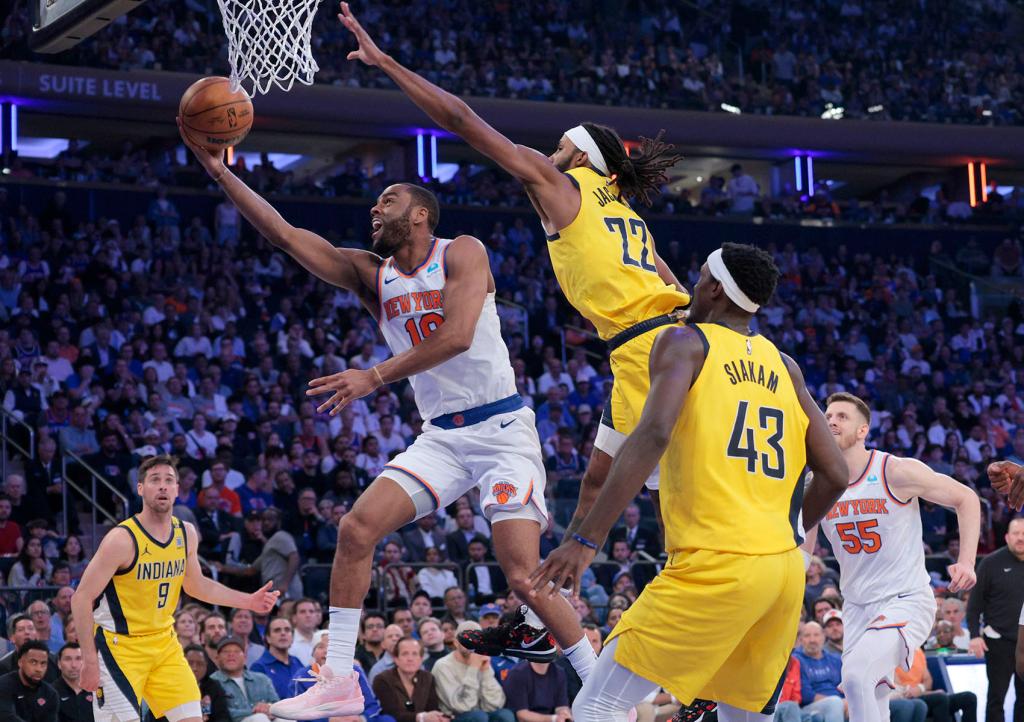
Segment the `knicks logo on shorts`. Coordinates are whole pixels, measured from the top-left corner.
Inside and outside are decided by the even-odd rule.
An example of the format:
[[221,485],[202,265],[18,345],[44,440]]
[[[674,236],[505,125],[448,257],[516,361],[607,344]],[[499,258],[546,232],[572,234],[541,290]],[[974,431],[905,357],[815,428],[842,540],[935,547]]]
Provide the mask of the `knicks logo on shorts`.
[[498,481],[492,485],[491,493],[499,504],[506,504],[510,500],[515,497],[517,493],[517,489],[512,483],[505,481]]

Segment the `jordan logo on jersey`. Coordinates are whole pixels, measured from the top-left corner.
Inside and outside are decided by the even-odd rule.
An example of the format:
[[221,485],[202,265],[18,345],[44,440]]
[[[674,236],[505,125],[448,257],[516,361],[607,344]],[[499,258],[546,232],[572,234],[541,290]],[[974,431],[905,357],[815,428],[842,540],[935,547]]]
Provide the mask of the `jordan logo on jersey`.
[[875,498],[876,499],[856,499],[837,502],[825,519],[830,520],[841,517],[878,514],[889,514],[887,503],[888,500]]
[[418,312],[443,309],[443,293],[439,290],[431,290],[427,291],[415,291],[394,296],[385,300],[383,306],[386,316],[389,321],[400,315]]

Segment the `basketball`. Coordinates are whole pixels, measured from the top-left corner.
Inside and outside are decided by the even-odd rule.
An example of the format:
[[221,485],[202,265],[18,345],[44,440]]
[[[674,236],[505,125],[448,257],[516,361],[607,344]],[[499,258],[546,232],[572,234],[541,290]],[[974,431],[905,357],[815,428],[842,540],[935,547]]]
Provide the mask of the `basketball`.
[[179,104],[179,114],[185,131],[191,141],[209,150],[217,150],[237,145],[244,139],[251,129],[253,120],[253,106],[251,100],[243,90],[232,91],[228,77],[215,76],[204,78],[192,84],[184,93]]

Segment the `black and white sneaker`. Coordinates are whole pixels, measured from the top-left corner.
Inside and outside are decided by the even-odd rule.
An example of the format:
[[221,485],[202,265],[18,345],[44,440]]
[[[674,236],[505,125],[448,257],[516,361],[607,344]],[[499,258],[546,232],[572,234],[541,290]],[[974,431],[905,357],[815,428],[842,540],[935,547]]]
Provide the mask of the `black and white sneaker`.
[[508,615],[498,626],[484,630],[472,630],[464,632],[458,636],[459,644],[476,653],[488,656],[504,656],[518,658],[536,662],[550,662],[554,660],[557,652],[554,640],[546,629],[538,629],[525,623],[525,605],[515,612]]
[[717,703],[713,701],[698,699],[694,699],[690,705],[682,707],[671,719],[670,722],[697,722],[706,714],[715,711],[717,707]]

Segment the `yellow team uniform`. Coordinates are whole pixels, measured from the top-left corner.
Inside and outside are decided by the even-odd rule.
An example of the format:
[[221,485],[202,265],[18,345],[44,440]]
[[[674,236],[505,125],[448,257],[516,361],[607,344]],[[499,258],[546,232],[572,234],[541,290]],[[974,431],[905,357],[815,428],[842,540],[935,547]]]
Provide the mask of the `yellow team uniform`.
[[687,705],[695,698],[719,701],[750,711],[767,713],[790,655],[802,606],[805,574],[796,526],[802,500],[801,476],[806,463],[805,437],[808,421],[779,350],[763,336],[745,336],[717,324],[691,324],[704,339],[706,359],[687,396],[661,464],[662,511],[670,561],[625,614],[610,636],[619,638],[614,660],[628,669],[664,687]]
[[[581,192],[581,205],[578,215],[568,226],[548,238],[548,247],[555,276],[571,305],[593,324],[602,340],[610,341],[618,334],[642,322],[689,305],[690,296],[663,282],[655,266],[654,242],[644,222],[621,197],[618,186],[593,169],[581,167],[566,172]],[[648,359],[656,334],[648,331],[611,350],[610,361],[614,382],[611,398],[606,406],[603,422],[625,435],[630,434],[638,421],[649,390]]]
[[193,702],[198,706],[200,695],[197,682],[185,659],[174,630],[173,614],[177,606],[185,572],[187,542],[185,528],[177,518],[172,519],[172,532],[169,539],[162,542],[152,537],[135,517],[130,517],[108,533],[130,533],[135,547],[135,557],[130,567],[116,572],[96,603],[94,613],[96,644],[100,659],[101,687],[95,698],[94,711],[97,720],[108,719],[115,713],[119,719],[131,719],[132,709],[137,717],[143,699],[156,717],[164,716],[168,711]]

